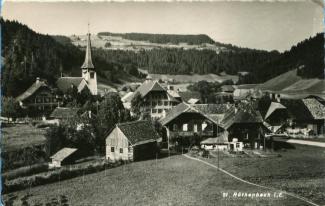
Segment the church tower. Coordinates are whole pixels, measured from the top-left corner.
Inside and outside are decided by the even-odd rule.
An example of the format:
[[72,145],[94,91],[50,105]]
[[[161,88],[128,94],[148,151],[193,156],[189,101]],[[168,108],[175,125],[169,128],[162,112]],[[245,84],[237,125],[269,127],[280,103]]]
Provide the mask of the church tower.
[[87,44],[86,51],[85,60],[82,66],[81,65],[82,73],[82,77],[86,80],[90,91],[93,95],[97,95],[97,77],[96,73],[94,69],[94,66],[92,62],[91,47],[90,33],[88,33],[87,36]]

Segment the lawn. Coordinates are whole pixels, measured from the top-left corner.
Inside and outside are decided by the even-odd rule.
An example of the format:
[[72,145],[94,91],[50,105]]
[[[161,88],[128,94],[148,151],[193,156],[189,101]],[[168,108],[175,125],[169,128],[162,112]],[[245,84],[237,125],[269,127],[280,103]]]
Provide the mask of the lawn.
[[[262,189],[240,182],[222,173],[207,165],[185,158],[184,156],[179,155],[168,158],[138,162],[129,164],[97,173],[83,176],[68,180],[16,192],[4,196],[4,201],[13,200],[14,205],[20,205],[27,202],[31,205],[48,205],[52,202],[61,203],[66,203],[62,205],[82,206],[89,205],[185,205],[276,205],[305,205],[299,200],[285,196],[278,198],[273,197],[274,191]],[[257,198],[241,197],[236,198],[232,196],[234,192],[259,193],[270,193],[272,197],[261,197]],[[222,192],[228,192],[229,196],[226,198],[222,197]]]
[[[261,158],[257,157],[245,157],[238,158],[221,155],[220,159],[220,167],[246,180],[263,185],[277,188],[297,194],[320,204],[325,204],[325,150],[324,148],[301,145],[294,145],[295,149],[280,150],[276,152],[280,157]],[[211,163],[217,165],[217,158],[207,160]]]
[[3,150],[6,151],[10,151],[18,149],[25,147],[44,144],[45,142],[45,130],[26,124],[21,124],[19,125],[12,125],[7,127],[3,127],[2,129],[1,144]]

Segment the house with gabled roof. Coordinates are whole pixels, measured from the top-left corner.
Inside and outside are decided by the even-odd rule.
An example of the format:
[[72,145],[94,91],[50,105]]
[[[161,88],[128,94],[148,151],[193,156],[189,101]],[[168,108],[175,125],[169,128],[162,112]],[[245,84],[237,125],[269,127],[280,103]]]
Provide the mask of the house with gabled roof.
[[288,118],[289,126],[288,124],[287,131],[290,133],[296,134],[301,133],[305,135],[317,135],[325,133],[325,106],[316,99],[314,98],[308,98],[304,99],[300,99],[296,100],[292,99],[281,99],[281,104],[287,108]]
[[191,144],[188,140],[193,139],[198,142],[199,142],[203,139],[211,137],[215,137],[225,129],[219,126],[222,119],[226,112],[231,106],[230,104],[188,104],[183,102],[173,108],[167,113],[165,117],[159,120],[162,125],[166,131],[166,137],[163,137],[162,142],[167,144],[169,147],[178,144],[187,145]]
[[78,116],[79,108],[63,107],[56,107],[53,112],[50,114],[50,118],[58,120],[60,122],[65,122],[74,119]]
[[158,81],[150,80],[152,79],[147,79],[143,84],[138,87],[136,91],[124,98],[123,97],[124,103],[131,103],[133,99],[136,95],[140,95],[143,101],[143,105],[141,111],[152,118],[160,118],[165,115],[166,112],[179,103],[180,103],[180,101],[174,97],[164,88],[160,85]]
[[52,112],[54,108],[55,108],[60,105],[60,100],[59,96],[55,93],[55,90],[49,86],[45,80],[41,80],[40,78],[37,78],[35,82],[23,93],[14,99],[19,102],[19,105],[24,109],[26,109],[28,115],[31,116],[46,116]]
[[265,125],[261,114],[252,104],[248,103],[241,103],[232,108],[227,111],[219,125],[229,133],[228,137],[229,143],[235,139],[239,142],[243,142],[247,147],[255,148],[259,148],[263,141],[265,137],[265,133],[270,131]]
[[156,157],[157,153],[157,141],[160,137],[153,127],[150,121],[140,120],[142,121],[136,121],[116,124],[112,131],[108,134],[105,141],[106,143],[106,159],[113,162],[118,161],[135,161],[152,158]]

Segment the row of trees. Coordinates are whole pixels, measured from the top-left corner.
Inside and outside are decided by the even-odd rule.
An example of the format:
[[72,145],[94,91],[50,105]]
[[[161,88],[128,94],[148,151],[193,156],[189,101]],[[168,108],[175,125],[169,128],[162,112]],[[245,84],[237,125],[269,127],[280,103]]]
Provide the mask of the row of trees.
[[309,78],[322,77],[324,72],[323,70],[324,66],[324,47],[323,49],[324,41],[323,34],[317,34],[316,36],[305,40],[293,47],[289,50],[282,53],[275,51],[268,52],[268,51],[240,48],[230,45],[227,50],[217,53],[211,50],[180,49],[174,48],[171,49],[165,48],[149,50],[142,50],[138,52],[130,51],[120,51],[99,49],[96,51],[97,55],[110,60],[110,61],[124,65],[133,65],[133,66],[147,69],[149,73],[172,74],[202,74],[213,73],[218,74],[222,72],[229,74],[236,74],[240,71],[249,71],[251,75],[247,82],[240,83],[261,83],[280,74],[303,65],[305,66],[297,73],[303,77]]
[[184,43],[200,45],[199,44],[207,43],[212,44],[215,42],[207,35],[202,34],[196,35],[166,34],[159,34],[139,33],[116,33],[104,32],[100,32],[99,31],[98,36],[116,36],[131,40],[140,41],[148,41],[152,43],[156,43],[167,44],[169,43],[174,44]]

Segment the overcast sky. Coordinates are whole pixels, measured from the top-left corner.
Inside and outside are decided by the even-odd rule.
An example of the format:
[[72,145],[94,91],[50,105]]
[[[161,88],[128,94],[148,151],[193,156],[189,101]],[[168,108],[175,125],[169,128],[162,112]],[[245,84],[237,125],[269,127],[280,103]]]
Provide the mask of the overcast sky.
[[118,32],[168,33],[177,34],[207,34],[216,41],[252,48],[271,50],[275,49],[281,51],[288,49],[293,45],[323,30],[323,9],[320,5],[310,1],[302,2],[215,2],[180,3],[175,2],[169,3],[130,2],[126,3],[113,3],[65,2],[46,3],[30,2],[7,2],[2,7],[2,15],[5,19],[16,20],[27,25],[34,30],[41,33],[66,35],[87,33],[87,25],[89,21],[91,33],[95,33],[103,31]]

